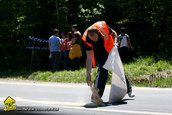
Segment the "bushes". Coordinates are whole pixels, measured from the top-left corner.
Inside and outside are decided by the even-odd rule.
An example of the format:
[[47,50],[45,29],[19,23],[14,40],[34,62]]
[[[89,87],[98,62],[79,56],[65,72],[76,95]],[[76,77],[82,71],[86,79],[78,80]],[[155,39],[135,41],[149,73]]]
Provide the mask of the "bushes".
[[[166,55],[169,57],[171,53],[171,35],[172,31],[171,26],[171,0],[145,0],[147,1],[139,0],[132,0],[128,1],[124,0],[120,0],[116,1],[112,0],[104,1],[106,0],[86,0],[88,1],[81,0],[77,0],[73,1],[69,0],[58,0],[58,3],[54,0],[4,0],[0,0],[0,20],[0,51],[2,56],[0,58],[0,70],[11,69],[16,69],[16,64],[18,68],[26,66],[30,60],[30,54],[27,54],[25,50],[26,42],[27,41],[26,37],[30,35],[35,37],[48,39],[51,34],[51,30],[55,28],[59,28],[60,32],[65,31],[63,32],[71,31],[71,25],[75,23],[79,24],[79,30],[83,33],[86,28],[95,22],[99,20],[105,20],[109,26],[115,29],[119,34],[119,29],[124,25],[127,29],[127,33],[130,35],[131,41],[136,48],[143,52],[146,45],[147,51],[151,52],[156,52],[163,51],[162,55]],[[161,71],[161,63],[158,70]]]

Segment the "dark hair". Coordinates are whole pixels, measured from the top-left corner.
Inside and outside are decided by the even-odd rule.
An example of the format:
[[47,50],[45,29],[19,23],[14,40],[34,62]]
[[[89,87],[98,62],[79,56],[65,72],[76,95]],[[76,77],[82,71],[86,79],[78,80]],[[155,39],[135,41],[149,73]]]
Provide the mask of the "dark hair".
[[69,40],[71,40],[73,36],[73,33],[72,32],[68,32],[67,36],[68,35],[69,36]]
[[66,38],[66,34],[67,33],[63,32],[62,31],[61,36],[64,35]]
[[53,34],[59,33],[59,30],[58,29],[54,29],[53,32]]
[[72,27],[73,28],[77,29],[78,31],[78,25],[77,24],[73,24]]
[[97,28],[96,27],[92,27],[88,29],[87,33],[91,35],[92,37],[95,33],[98,34],[99,33]]
[[120,31],[123,33],[127,32],[125,31],[127,30],[123,27],[121,27]]

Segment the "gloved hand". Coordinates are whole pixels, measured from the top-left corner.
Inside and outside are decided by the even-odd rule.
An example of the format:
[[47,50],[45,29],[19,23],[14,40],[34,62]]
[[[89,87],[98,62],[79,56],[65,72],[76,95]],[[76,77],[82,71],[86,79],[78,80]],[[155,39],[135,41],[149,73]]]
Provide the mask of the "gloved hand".
[[114,44],[114,46],[119,47],[119,45],[116,41]]

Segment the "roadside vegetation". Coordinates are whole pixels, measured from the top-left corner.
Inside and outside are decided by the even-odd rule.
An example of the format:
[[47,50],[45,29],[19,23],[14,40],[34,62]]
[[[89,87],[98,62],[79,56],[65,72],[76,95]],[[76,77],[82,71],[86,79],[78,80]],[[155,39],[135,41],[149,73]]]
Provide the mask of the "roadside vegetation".
[[158,87],[172,87],[172,60],[168,61],[169,60],[160,60],[162,59],[156,60],[155,58],[151,57],[148,57],[144,58],[140,58],[136,60],[133,62],[126,64],[124,64],[125,72],[132,84],[137,86],[141,86]]
[[[128,77],[132,85],[136,86],[155,87],[172,87],[172,60],[157,60],[153,57],[141,57],[138,59],[136,59],[132,62],[124,64],[125,73]],[[86,78],[86,69],[84,68],[79,69],[81,70],[71,71],[59,71],[55,72],[47,71],[37,71],[19,70],[14,71],[10,70],[6,71],[0,73],[0,77],[3,78],[12,79],[17,79],[41,81],[59,82],[78,83],[84,83]],[[94,80],[96,75],[97,69],[98,68],[94,68],[92,71],[92,80]],[[109,75],[108,84],[110,84],[111,74],[111,72],[109,72]]]

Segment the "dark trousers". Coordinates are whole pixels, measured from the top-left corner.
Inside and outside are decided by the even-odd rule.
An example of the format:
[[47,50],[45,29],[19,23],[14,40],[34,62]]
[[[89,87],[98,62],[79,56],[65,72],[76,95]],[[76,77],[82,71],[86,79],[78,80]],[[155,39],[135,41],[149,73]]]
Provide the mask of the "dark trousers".
[[52,56],[52,71],[56,71],[59,70],[60,58],[60,52],[51,52]]
[[128,60],[128,47],[122,47],[120,48],[119,49],[119,54],[122,62],[127,62]]
[[61,51],[60,55],[60,59],[61,63],[65,66],[63,67],[66,71],[68,68],[68,53],[66,49],[65,51]]
[[108,70],[107,70],[102,67],[98,68],[98,70],[96,78],[94,84],[96,89],[97,87],[99,90],[99,95],[101,99],[102,96],[104,91],[108,76]]
[[125,75],[127,87],[127,93],[132,91],[132,87],[129,82],[127,77]]
[[71,60],[71,70],[76,70],[80,68],[80,58],[77,57]]
[[[94,84],[95,84],[95,88],[98,88],[99,90],[99,94],[100,98],[101,98],[104,92],[105,86],[107,81],[108,75],[108,70],[105,69],[101,67],[99,67],[98,70],[96,78]],[[127,93],[133,90],[132,89],[132,88],[126,76],[125,75],[127,87]]]

